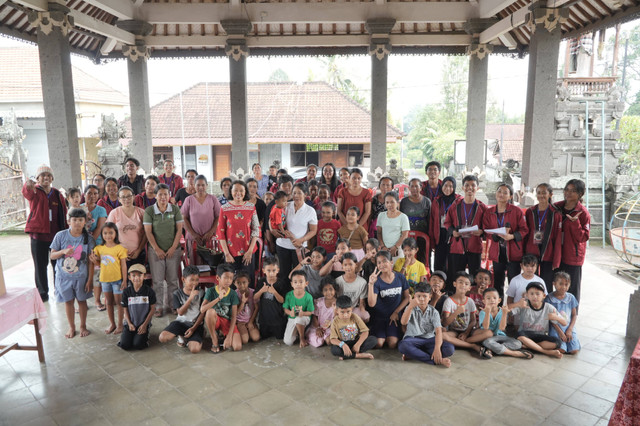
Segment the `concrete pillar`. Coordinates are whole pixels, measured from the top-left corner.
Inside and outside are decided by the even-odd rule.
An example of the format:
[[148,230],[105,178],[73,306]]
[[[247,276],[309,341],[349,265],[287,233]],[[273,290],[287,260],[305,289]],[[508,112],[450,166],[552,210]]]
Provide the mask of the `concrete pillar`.
[[543,182],[549,182],[551,170],[553,163],[552,152],[554,133],[554,116],[555,112],[558,60],[561,37],[560,23],[562,23],[562,16],[551,21],[547,15],[547,9],[536,2],[533,7],[533,23],[531,27],[533,31],[530,43],[530,47],[524,134],[522,174],[522,182],[525,186],[534,187]]
[[49,154],[49,165],[53,168],[55,177],[54,187],[67,188],[81,185],[81,174],[74,92],[72,78],[72,70],[70,58],[70,49],[68,41],[68,32],[73,25],[73,18],[68,17],[69,9],[61,4],[49,3],[49,12],[29,12],[29,20],[32,25],[37,28],[37,40],[39,53],[47,142]]
[[385,171],[387,162],[386,153],[387,125],[387,71],[388,57],[391,51],[391,45],[389,39],[389,34],[395,24],[395,19],[380,18],[367,20],[366,28],[371,37],[369,51],[371,58],[371,142],[370,150],[371,154],[370,168],[373,172],[378,167]]
[[468,171],[476,167],[484,168],[486,160],[485,137],[486,115],[486,106],[488,79],[488,68],[489,56],[493,46],[479,43],[479,34],[496,21],[492,19],[474,19],[465,23],[464,28],[473,38],[472,44],[468,46],[466,51],[469,58],[468,83],[467,117],[465,159],[465,166]]
[[[124,45],[121,52],[127,59],[129,94],[129,100],[131,112],[131,142],[129,146],[132,156],[140,161],[141,168],[148,174],[153,172],[154,163],[153,158],[152,133],[150,111],[150,101],[148,81],[147,61],[150,56],[150,49],[146,47],[142,39],[138,39],[134,46]],[[117,26],[132,33],[140,38],[150,34],[152,26],[146,22],[134,20],[118,21]]]
[[246,66],[246,59],[249,53],[245,38],[246,34],[251,30],[251,23],[247,20],[240,19],[238,20],[224,20],[220,23],[229,36],[227,40],[225,50],[229,60],[230,82],[230,99],[232,142],[231,166],[234,174],[239,168],[247,172],[249,168],[249,153],[247,105]]

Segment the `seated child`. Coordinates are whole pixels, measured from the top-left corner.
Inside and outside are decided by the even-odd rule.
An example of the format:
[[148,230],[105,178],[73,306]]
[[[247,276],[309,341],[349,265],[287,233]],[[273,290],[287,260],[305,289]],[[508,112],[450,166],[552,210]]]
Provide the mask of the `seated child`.
[[364,279],[368,282],[370,276],[374,271],[376,267],[375,260],[376,255],[379,250],[380,245],[379,241],[375,238],[370,238],[367,242],[365,246],[365,254],[364,258],[359,261],[357,265],[357,272],[359,272]]
[[173,294],[173,307],[177,312],[177,318],[168,325],[159,335],[159,342],[164,343],[171,342],[177,335],[178,339],[177,345],[181,347],[187,346],[191,353],[197,353],[201,350],[204,337],[204,314],[201,313],[200,308],[204,295],[204,291],[199,288],[199,269],[195,266],[191,265],[184,268],[182,275],[183,287],[176,290]]
[[568,292],[571,281],[570,275],[565,272],[557,272],[554,276],[553,284],[556,290],[545,298],[545,302],[556,308],[561,316],[568,320],[568,325],[564,326],[554,323],[549,331],[550,336],[559,337],[562,342],[559,350],[563,353],[575,354],[580,350],[581,346],[574,328],[577,318],[578,302],[574,295]]
[[314,247],[312,250],[310,255],[305,258],[294,268],[288,278],[291,279],[293,271],[300,270],[304,271],[306,273],[308,284],[306,291],[310,293],[314,299],[316,299],[322,296],[321,282],[322,278],[320,274],[322,266],[325,263],[326,255],[324,248],[320,247]]
[[66,315],[69,323],[69,329],[65,336],[67,338],[72,338],[76,336],[74,300],[78,301],[80,320],[80,337],[87,337],[90,333],[86,324],[88,306],[86,300],[92,296],[94,268],[94,264],[89,261],[89,256],[95,246],[95,241],[86,228],[87,216],[83,209],[72,208],[69,214],[69,229],[62,230],[56,233],[50,246],[50,257],[52,261],[56,260],[55,288],[56,302],[65,304]]
[[396,347],[400,334],[399,323],[401,311],[406,307],[410,300],[409,286],[406,280],[405,276],[392,270],[392,258],[389,252],[384,250],[377,253],[376,257],[377,267],[370,277],[368,284],[367,302],[374,310],[371,322],[372,334],[378,338],[376,347],[380,348],[386,343],[392,350]]
[[221,349],[219,345],[218,332],[220,332],[223,338],[222,351],[231,348],[235,351],[242,350],[242,340],[236,324],[238,307],[240,301],[236,292],[230,288],[234,278],[234,265],[227,263],[221,263],[217,268],[216,273],[219,282],[216,286],[208,288],[206,292],[200,309],[205,315],[204,321],[212,340],[211,352],[218,354]]
[[377,340],[375,336],[369,336],[369,330],[360,317],[352,312],[351,301],[347,296],[338,296],[336,303],[336,310],[334,318],[331,324],[330,340],[332,345],[331,350],[332,354],[339,357],[340,360],[351,359],[374,359],[373,355],[366,352],[376,346]]
[[491,272],[486,269],[481,268],[478,269],[474,278],[474,286],[472,286],[468,296],[473,300],[476,305],[478,312],[484,308],[484,292],[488,287],[492,286],[492,279]]
[[151,320],[155,311],[156,296],[154,290],[148,286],[143,284],[146,268],[140,264],[133,264],[128,271],[128,277],[132,284],[123,291],[122,299],[121,303],[124,309],[125,322],[119,345],[124,350],[136,349],[141,350],[148,347],[149,330],[151,326]]
[[279,267],[276,257],[266,257],[263,261],[263,270],[264,276],[259,280],[254,293],[254,301],[258,303],[258,320],[261,340],[272,336],[279,340],[283,338],[287,320],[282,305],[284,301],[284,297],[289,289],[289,284],[278,279]]
[[406,331],[403,339],[399,343],[398,348],[402,355],[403,360],[413,359],[433,365],[443,365],[448,368],[452,365],[449,357],[453,355],[455,349],[451,343],[443,341],[443,336],[440,319],[440,315],[434,307],[429,304],[432,292],[431,285],[424,283],[416,284],[414,295],[410,302],[401,319],[401,324],[406,326]]
[[482,330],[492,330],[493,336],[486,339],[482,342],[483,346],[488,349],[494,354],[501,355],[532,359],[533,355],[530,351],[521,349],[523,345],[519,340],[509,337],[505,333],[509,309],[506,305],[500,308],[499,305],[501,301],[498,290],[492,287],[484,289],[484,304],[485,308],[480,312],[479,319],[479,323]]
[[466,295],[470,289],[471,285],[471,278],[469,274],[463,271],[459,271],[456,275],[454,283],[455,293],[444,302],[443,309],[443,319],[442,324],[447,330],[444,334],[444,340],[451,343],[455,346],[474,350],[478,352],[483,360],[492,358],[491,352],[484,347],[478,344],[487,338],[492,336],[493,332],[490,330],[475,329],[476,323],[476,318],[475,314],[476,310],[475,303]]
[[353,309],[353,313],[359,316],[364,321],[368,323],[370,316],[365,307],[365,303],[367,296],[367,282],[361,277],[356,274],[356,269],[357,259],[354,253],[345,253],[342,257],[342,264],[345,274],[339,277],[335,281],[339,290],[337,294],[347,296],[352,302],[351,306]]
[[[537,282],[545,284],[543,280],[538,276],[535,273],[538,267],[538,259],[535,255],[527,254],[522,257],[521,266],[522,272],[510,281],[506,292],[507,298],[507,304],[511,304],[519,302],[522,298],[526,290],[526,288],[530,282]],[[545,295],[547,294],[546,285],[545,287]]]
[[286,225],[286,214],[285,210],[287,205],[288,197],[287,193],[283,191],[277,191],[274,196],[275,204],[270,212],[269,218],[271,229],[276,230],[285,235]]
[[339,236],[337,231],[340,229],[341,225],[339,221],[335,219],[336,209],[336,205],[330,201],[326,201],[321,206],[321,214],[317,225],[316,246],[324,248],[326,252],[328,261],[332,258],[335,253],[337,240]]
[[250,276],[247,272],[239,271],[236,275],[235,284],[236,288],[236,292],[240,301],[238,308],[237,320],[236,324],[241,336],[242,343],[245,344],[251,341],[256,342],[260,340],[260,333],[255,321],[258,312],[258,308],[254,300],[254,290],[249,288]]
[[306,336],[310,345],[316,347],[320,347],[325,344],[330,344],[329,336],[331,323],[334,317],[334,313],[336,301],[336,295],[338,291],[337,285],[332,277],[328,276],[322,280],[322,293],[324,297],[319,298],[315,300],[315,307],[311,322],[311,326],[307,329]]
[[564,326],[568,324],[565,318],[559,315],[557,310],[551,305],[544,302],[546,287],[544,283],[532,282],[526,286],[526,298],[522,298],[519,302],[509,305],[512,314],[519,318],[518,339],[528,348],[552,357],[562,358],[563,354],[558,350],[561,346],[562,342],[558,337],[548,335],[550,321],[558,322]]
[[395,263],[393,269],[395,272],[399,272],[405,276],[410,287],[410,292],[413,293],[413,290],[416,284],[427,281],[429,277],[429,270],[424,264],[416,259],[416,255],[418,251],[417,241],[413,238],[406,238],[402,243],[402,247],[404,258],[398,258]]
[[363,226],[359,224],[360,215],[361,213],[358,207],[352,206],[348,208],[346,215],[346,224],[341,227],[338,231],[339,237],[347,241],[351,250],[356,256],[359,262],[365,255],[365,246],[368,239],[368,233]]
[[349,241],[339,238],[336,244],[336,248],[334,257],[323,266],[320,271],[320,276],[325,276],[330,273],[335,279],[344,274],[342,267],[342,257],[345,253],[350,252]]
[[305,336],[305,328],[310,322],[315,308],[313,301],[313,297],[306,291],[307,279],[305,272],[300,270],[292,272],[291,283],[293,290],[286,294],[283,306],[284,311],[288,318],[283,340],[286,345],[293,346],[298,336],[300,340],[299,346],[302,348],[308,345]]
[[434,271],[431,275],[429,282],[431,289],[431,295],[429,303],[432,306],[441,314],[444,303],[449,296],[447,292],[444,289],[446,282],[447,278],[446,274],[442,271]]
[[314,203],[314,207],[320,220],[322,216],[322,209],[326,204],[326,202],[332,202],[334,212],[332,217],[335,217],[336,210],[336,206],[331,199],[331,190],[329,186],[325,184],[320,184],[318,188],[318,195],[313,202]]

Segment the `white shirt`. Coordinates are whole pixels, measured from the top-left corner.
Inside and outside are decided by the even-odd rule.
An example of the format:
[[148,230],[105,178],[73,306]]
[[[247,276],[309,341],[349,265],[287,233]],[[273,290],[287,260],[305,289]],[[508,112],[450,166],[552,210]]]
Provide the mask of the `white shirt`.
[[[290,231],[294,236],[296,238],[300,238],[307,234],[309,230],[309,225],[317,225],[317,211],[305,203],[296,211],[294,205],[294,201],[289,201],[285,209],[286,219],[286,229]],[[296,250],[290,239],[286,238],[279,238],[275,241],[277,245],[283,248],[291,250]],[[306,241],[303,244],[304,247],[308,246]]]
[[532,282],[537,282],[542,283],[545,289],[544,291],[546,296],[547,292],[545,282],[538,276],[534,274],[534,277],[531,279],[525,279],[521,273],[511,280],[506,291],[506,295],[514,298],[514,303],[519,301],[522,297],[526,290],[527,285]]

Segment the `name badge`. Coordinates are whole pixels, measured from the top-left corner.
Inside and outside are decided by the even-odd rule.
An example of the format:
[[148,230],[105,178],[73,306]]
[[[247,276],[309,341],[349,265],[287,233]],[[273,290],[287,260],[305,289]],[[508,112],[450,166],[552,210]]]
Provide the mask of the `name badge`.
[[445,226],[445,222],[446,216],[442,215],[444,216],[441,216],[440,224],[441,228],[444,228]]
[[540,231],[536,231],[534,234],[533,240],[535,244],[542,244],[543,236],[543,232],[539,230]]
[[52,221],[52,211],[53,210],[49,209],[49,221]]

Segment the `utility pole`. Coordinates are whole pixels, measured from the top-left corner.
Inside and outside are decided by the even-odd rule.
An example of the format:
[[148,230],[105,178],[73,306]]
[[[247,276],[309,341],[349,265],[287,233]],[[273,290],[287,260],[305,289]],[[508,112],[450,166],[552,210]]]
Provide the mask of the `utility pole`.
[[[624,91],[625,80],[626,78],[627,61],[628,47],[629,38],[627,35],[625,42],[625,47],[623,61],[623,69],[621,83],[621,87],[623,90],[621,100],[624,103],[626,99],[626,91]],[[617,132],[619,129],[620,124],[620,120],[616,120],[616,124],[615,128]]]

